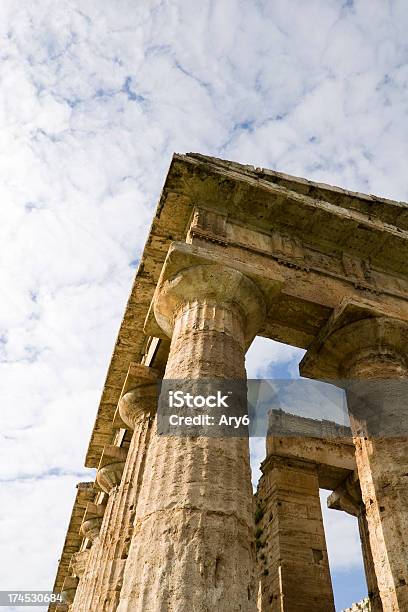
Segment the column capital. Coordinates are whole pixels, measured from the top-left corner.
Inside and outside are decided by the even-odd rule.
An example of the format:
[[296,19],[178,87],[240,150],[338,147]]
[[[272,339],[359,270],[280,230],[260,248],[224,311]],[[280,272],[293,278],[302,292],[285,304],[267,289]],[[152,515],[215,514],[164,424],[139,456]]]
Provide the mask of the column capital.
[[87,561],[90,553],[90,549],[84,549],[79,551],[78,551],[72,555],[70,563],[70,569],[72,570],[72,574],[80,579],[84,573]]
[[102,504],[96,504],[90,501],[87,505],[86,509],[81,526],[80,531],[84,536],[93,542],[97,537],[99,533],[102,523],[102,521],[106,506]]
[[338,380],[350,378],[395,378],[407,376],[408,370],[407,350],[408,346],[408,322],[386,316],[378,311],[349,302],[339,308],[334,314],[313,343],[300,363],[299,369],[302,376],[315,379]]
[[[185,304],[191,304],[195,302],[206,303],[210,306],[219,306],[226,305],[230,308],[235,308],[242,320],[245,343],[250,343],[264,322],[266,308],[262,293],[256,284],[240,271],[221,264],[202,264],[183,269],[174,276],[164,281],[156,293],[154,304],[154,313],[157,323],[166,334],[171,337],[173,330],[176,315]],[[214,322],[215,327],[217,323],[216,316]],[[224,325],[224,320],[219,324]]]
[[132,364],[129,370],[123,390],[122,395],[118,403],[118,411],[120,418],[129,429],[134,429],[137,422],[142,418],[150,414],[154,414],[157,410],[158,392],[157,386],[158,376],[158,372],[152,368],[141,364]]
[[343,511],[349,514],[357,517],[364,508],[359,480],[357,473],[353,472],[327,497],[327,508]]
[[107,493],[110,494],[115,487],[120,483],[128,450],[124,448],[112,445],[108,445],[104,447],[96,476],[96,480],[101,489]]
[[81,533],[88,539],[92,542],[98,537],[102,522],[102,517],[94,517],[88,519],[82,523],[81,528]]

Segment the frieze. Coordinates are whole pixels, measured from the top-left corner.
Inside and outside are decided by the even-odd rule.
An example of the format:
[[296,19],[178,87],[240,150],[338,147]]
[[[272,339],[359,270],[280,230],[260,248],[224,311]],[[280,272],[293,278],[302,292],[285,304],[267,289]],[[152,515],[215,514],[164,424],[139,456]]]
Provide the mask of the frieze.
[[313,272],[323,274],[351,284],[358,290],[375,294],[386,294],[404,299],[408,299],[408,280],[373,268],[369,260],[363,260],[349,253],[343,252],[335,255],[321,252],[304,244],[299,238],[275,231],[269,234],[233,223],[229,222],[226,216],[203,208],[196,208],[193,213],[187,237],[187,242],[194,243],[196,239],[209,241],[227,247],[241,248],[262,254],[272,258],[285,267],[293,268],[306,272]]
[[226,238],[226,216],[204,208],[200,208],[196,207],[193,212],[190,222],[189,229],[187,235],[187,242],[192,242],[194,238],[203,239],[223,245],[227,245]]

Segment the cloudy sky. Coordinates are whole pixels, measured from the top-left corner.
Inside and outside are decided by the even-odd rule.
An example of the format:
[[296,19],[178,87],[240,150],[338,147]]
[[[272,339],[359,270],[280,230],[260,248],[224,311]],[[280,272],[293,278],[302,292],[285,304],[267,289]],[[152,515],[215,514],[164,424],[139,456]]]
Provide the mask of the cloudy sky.
[[[408,200],[406,173],[408,140],[407,105],[408,9],[405,0],[115,0],[2,0],[1,33],[0,263],[1,499],[0,503],[2,566],[0,589],[44,589],[51,588],[78,480],[91,479],[92,474],[82,466],[112,348],[151,218],[173,152],[194,151],[274,169],[386,197]],[[364,594],[355,522],[334,510],[326,518],[332,569],[339,608]],[[252,376],[267,366],[270,376],[294,370],[301,354],[293,349],[260,340],[252,347],[249,363]],[[260,443],[254,446],[258,459],[262,451]]]

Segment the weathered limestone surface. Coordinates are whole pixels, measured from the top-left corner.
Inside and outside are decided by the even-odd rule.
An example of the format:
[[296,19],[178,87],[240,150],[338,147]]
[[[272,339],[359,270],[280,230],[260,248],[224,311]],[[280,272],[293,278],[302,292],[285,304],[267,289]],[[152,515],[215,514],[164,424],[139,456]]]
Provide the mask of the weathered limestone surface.
[[258,565],[260,574],[259,597],[258,605],[261,612],[334,612],[334,603],[319,495],[319,485],[317,467],[313,462],[286,459],[270,455],[262,466],[263,475],[259,484],[256,500],[256,542]]
[[372,553],[367,520],[365,508],[363,504],[358,515],[358,522],[359,530],[366,580],[368,591],[368,600],[370,604],[370,608],[371,612],[383,612],[384,609],[381,601]]
[[266,440],[266,457],[273,456],[291,459],[307,460],[315,465],[318,476],[320,488],[331,490],[335,489],[356,469],[354,444],[352,440],[350,428],[338,424],[331,421],[323,421],[302,417],[274,409],[269,412],[269,431]]
[[269,425],[267,443],[267,448],[270,439],[272,442],[277,436],[294,437],[299,444],[299,439],[306,438],[322,439],[326,441],[331,440],[346,440],[352,442],[351,437],[351,431],[349,426],[341,425],[335,422],[324,419],[320,420],[315,418],[306,417],[295,415],[281,409],[273,409],[269,411]]
[[378,585],[371,549],[367,519],[365,506],[362,499],[360,486],[357,474],[353,472],[339,485],[327,499],[327,504],[329,508],[340,510],[357,517],[359,529],[363,560],[368,591],[369,609],[373,612],[383,612],[383,608],[379,592]]
[[85,571],[86,566],[90,552],[90,549],[82,549],[72,555],[71,560],[70,567],[72,571],[72,574],[80,579],[83,575]]
[[[73,576],[80,576],[72,569],[72,559],[74,555],[78,554],[83,538],[80,532],[82,520],[87,504],[94,500],[96,491],[93,482],[80,482],[77,486],[77,491],[66,536],[63,551],[59,563],[56,577],[53,588],[53,591],[57,593],[61,592],[66,578]],[[50,604],[49,611],[54,612],[57,608],[57,604]],[[66,604],[59,604],[61,606]]]
[[103,543],[107,537],[109,521],[114,508],[114,496],[109,497],[106,504],[106,493],[99,493],[96,499],[96,503],[88,504],[83,520],[80,531],[84,538],[88,551],[84,567],[80,569],[81,575],[72,606],[73,610],[86,610],[88,606],[88,600],[90,599],[96,575],[103,561]]
[[66,576],[63,584],[62,591],[62,597],[65,603],[70,604],[73,602],[78,584],[79,581],[77,577],[73,576]]
[[[248,445],[248,440],[239,438],[179,437],[153,436],[147,455],[145,477],[136,511],[135,533],[129,554],[118,611],[155,612],[167,610],[209,612],[214,610],[255,612],[255,580],[252,503]],[[244,358],[245,348],[263,317],[263,300],[256,286],[237,271],[215,266],[202,266],[182,271],[175,277],[164,283],[157,297],[156,317],[167,333],[173,334],[165,379],[208,378],[245,379]]]
[[[272,496],[266,496],[267,482],[266,475],[278,460],[290,465],[303,464],[309,465],[316,473],[319,487],[334,490],[328,499],[328,507],[346,512],[358,518],[364,564],[369,595],[370,611],[375,612],[384,612],[380,599],[368,535],[368,528],[357,474],[354,447],[350,429],[332,422],[302,417],[275,409],[269,412],[269,429],[266,441],[267,457],[262,467],[264,475],[260,482],[257,494],[258,504],[255,515],[258,527],[258,565],[260,577],[259,610],[270,610],[269,599],[273,581],[271,576],[279,574],[283,556],[270,558],[265,552],[269,545],[274,551],[277,545],[265,516],[272,514],[270,505],[273,501]],[[292,550],[298,546],[298,531],[292,530],[286,532],[286,541],[293,537]],[[319,576],[316,584],[312,579],[306,588],[308,593],[319,591]],[[282,589],[283,582],[279,582],[277,586]],[[300,519],[297,528],[302,528]],[[288,489],[293,490],[289,482]]]
[[125,464],[128,448],[120,447],[113,445],[109,445],[104,448],[96,477],[96,481],[101,489],[109,495],[113,489],[119,485],[121,480]]
[[[138,497],[143,475],[146,454],[151,434],[152,425],[157,405],[157,391],[156,387],[157,373],[144,365],[133,366],[133,374],[135,387],[124,394],[119,402],[119,410],[122,419],[133,432],[128,450],[109,446],[104,453],[101,463],[102,477],[97,475],[97,480],[109,495],[109,499],[104,516],[99,537],[93,543],[85,570],[71,611],[94,610],[105,612],[112,612],[117,609],[126,561],[133,531],[133,525]],[[123,476],[118,465],[122,464]],[[126,459],[124,463],[117,459]]]
[[408,461],[407,429],[408,407],[406,395],[397,382],[407,378],[408,374],[406,351],[408,344],[408,326],[405,322],[384,317],[365,318],[347,323],[347,308],[332,323],[332,327],[304,359],[301,371],[308,375],[337,374],[337,379],[348,379],[347,394],[351,425],[356,449],[356,461],[369,532],[370,543],[379,590],[384,612],[408,610],[408,489],[407,485]]
[[[326,549],[318,493],[319,488],[334,490],[328,500],[329,507],[344,511],[358,517],[361,530],[366,524],[361,521],[366,516],[356,471],[355,451],[350,428],[339,425],[333,422],[302,417],[277,409],[269,411],[269,426],[266,441],[267,456],[261,467],[263,474],[258,487],[255,516],[257,525],[257,557],[260,580],[259,593],[259,608],[261,612],[277,609],[281,612],[290,609],[298,610],[304,600],[305,609],[316,609],[312,598],[326,589],[326,598],[333,607],[329,569],[326,562],[323,572],[313,572],[313,548],[317,548],[313,537],[320,537]],[[362,539],[364,559],[371,604],[373,612],[382,612],[369,542]],[[278,505],[279,496],[289,500],[290,508],[299,507],[299,514],[294,518]],[[281,569],[290,566],[293,580],[283,580],[284,574]],[[318,524],[317,533],[307,526]],[[325,609],[327,604],[324,599],[320,605]],[[293,483],[293,477],[296,473],[300,477]],[[289,592],[289,597],[284,597],[285,589]],[[300,556],[293,552],[301,550]],[[362,538],[368,534],[362,531]],[[311,482],[312,489],[307,490]],[[306,517],[302,516],[302,508]]]

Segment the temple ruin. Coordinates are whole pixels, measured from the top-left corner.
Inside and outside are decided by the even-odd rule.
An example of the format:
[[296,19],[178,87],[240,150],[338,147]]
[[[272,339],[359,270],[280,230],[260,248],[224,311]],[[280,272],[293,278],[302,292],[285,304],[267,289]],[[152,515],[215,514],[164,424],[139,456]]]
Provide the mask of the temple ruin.
[[[406,442],[406,402],[397,400],[392,381],[403,381],[408,375],[408,205],[271,171],[195,154],[173,156],[128,302],[110,364],[84,465],[97,470],[95,482],[79,484],[53,590],[63,593],[65,603],[50,606],[50,610],[141,612],[331,612],[334,603],[318,489],[330,489],[329,507],[354,515],[359,525],[369,598],[354,609],[390,612],[408,611],[408,448]],[[161,379],[245,380],[245,353],[257,335],[306,349],[299,371],[303,377],[334,382],[364,382],[356,392],[346,386],[351,429],[330,438],[298,418],[290,420],[308,435],[269,435],[258,492],[252,495],[248,437],[162,436],[156,434],[157,384]],[[376,436],[361,416],[362,402],[377,418]],[[378,436],[378,413],[382,419]]]

